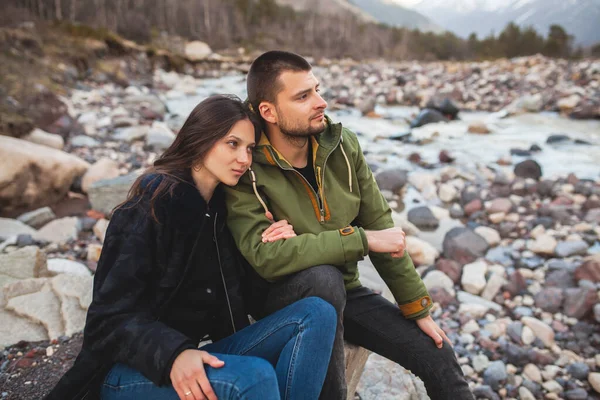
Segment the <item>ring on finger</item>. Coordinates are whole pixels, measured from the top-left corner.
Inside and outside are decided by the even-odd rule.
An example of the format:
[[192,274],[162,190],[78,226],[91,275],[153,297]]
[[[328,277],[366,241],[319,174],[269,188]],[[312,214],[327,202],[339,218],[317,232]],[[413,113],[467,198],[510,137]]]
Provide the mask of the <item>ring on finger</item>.
[[192,391],[187,391],[189,392],[185,392],[184,394],[186,397],[192,394]]

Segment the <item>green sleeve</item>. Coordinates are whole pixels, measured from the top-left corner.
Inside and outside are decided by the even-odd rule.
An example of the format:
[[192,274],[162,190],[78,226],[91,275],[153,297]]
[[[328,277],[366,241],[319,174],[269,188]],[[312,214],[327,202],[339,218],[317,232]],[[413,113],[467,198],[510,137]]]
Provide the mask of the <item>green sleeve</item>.
[[[413,319],[417,319],[427,316],[431,307],[431,301],[428,291],[415,268],[407,250],[402,258],[394,258],[388,253],[381,253],[369,252],[369,257],[378,272],[389,288],[406,317]],[[372,172],[365,159],[356,136],[350,132],[346,131],[343,139],[350,140],[354,151],[354,160],[361,198],[360,210],[357,219],[358,225],[367,230],[381,230],[394,227],[391,209],[379,189]],[[417,302],[424,298],[428,298],[427,307],[417,307],[418,311],[414,312],[415,307],[406,308],[402,306]],[[407,315],[406,310],[410,310],[411,313]]]
[[351,233],[340,230],[328,231],[317,234],[302,234],[293,238],[267,243],[262,242],[262,234],[272,223],[265,217],[265,211],[253,192],[251,186],[241,180],[235,188],[226,187],[228,213],[227,222],[236,244],[244,257],[263,278],[272,281],[316,265],[327,264],[340,266],[350,262],[354,262],[363,259],[368,250],[364,233],[361,228],[350,228]]

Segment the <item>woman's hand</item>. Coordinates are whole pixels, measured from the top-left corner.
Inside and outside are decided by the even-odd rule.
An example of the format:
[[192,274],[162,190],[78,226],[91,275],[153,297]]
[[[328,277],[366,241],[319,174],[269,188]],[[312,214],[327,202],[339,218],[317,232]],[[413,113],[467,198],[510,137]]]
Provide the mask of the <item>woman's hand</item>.
[[171,369],[170,378],[173,386],[181,400],[218,400],[210,384],[205,371],[204,364],[207,364],[214,368],[220,368],[224,366],[224,362],[204,351],[190,349],[184,351],[178,355],[173,364]]
[[282,239],[286,239],[297,236],[293,229],[293,226],[289,224],[286,220],[282,220],[275,222],[271,213],[269,212],[264,214],[272,223],[262,234],[262,243],[273,242]]
[[427,317],[417,320],[416,322],[420,329],[434,340],[435,343],[438,348],[442,348],[443,344],[443,340],[447,341],[450,346],[452,344],[445,333],[437,324],[429,314]]

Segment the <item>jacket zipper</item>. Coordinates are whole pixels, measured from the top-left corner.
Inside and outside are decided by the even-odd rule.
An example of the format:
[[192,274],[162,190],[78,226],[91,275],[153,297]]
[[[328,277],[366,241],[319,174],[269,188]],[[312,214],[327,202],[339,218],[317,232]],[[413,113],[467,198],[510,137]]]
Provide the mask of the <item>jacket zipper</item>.
[[[277,164],[281,169],[294,172],[297,176],[305,182],[315,196],[317,200],[319,208],[320,214],[320,222],[323,223],[325,222],[323,200],[320,195],[316,192],[312,186],[306,178],[294,168],[287,168],[281,165],[277,159],[273,154],[271,149],[269,147],[268,150]],[[317,178],[320,179],[320,177]],[[323,192],[323,190],[320,191]],[[329,154],[327,157],[328,158]],[[319,168],[321,167],[316,167]]]
[[213,236],[216,247],[218,263],[222,280],[223,286],[225,293],[228,306],[229,313],[234,333],[237,333],[236,329],[233,316],[232,310],[228,293],[225,279],[222,267],[219,248],[217,236],[217,225],[218,213],[215,213],[214,227]]

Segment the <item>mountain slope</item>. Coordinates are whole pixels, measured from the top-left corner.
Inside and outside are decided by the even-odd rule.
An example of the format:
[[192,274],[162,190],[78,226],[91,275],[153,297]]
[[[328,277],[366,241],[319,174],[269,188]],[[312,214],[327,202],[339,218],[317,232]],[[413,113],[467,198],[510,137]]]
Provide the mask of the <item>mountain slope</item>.
[[406,8],[390,0],[349,0],[363,11],[375,18],[379,22],[392,26],[403,27],[411,29],[418,29],[422,31],[444,32],[443,28],[433,22],[428,18],[417,11]]
[[466,37],[472,32],[476,32],[480,38],[493,32],[497,34],[511,21],[523,26],[533,26],[539,33],[546,35],[551,24],[558,24],[564,27],[570,34],[574,35],[576,44],[589,45],[600,41],[600,0],[594,0],[446,0],[393,0],[396,2],[412,8],[427,16],[445,28],[461,36]]

